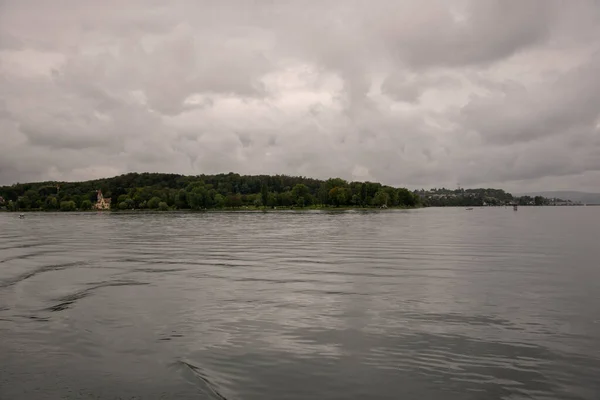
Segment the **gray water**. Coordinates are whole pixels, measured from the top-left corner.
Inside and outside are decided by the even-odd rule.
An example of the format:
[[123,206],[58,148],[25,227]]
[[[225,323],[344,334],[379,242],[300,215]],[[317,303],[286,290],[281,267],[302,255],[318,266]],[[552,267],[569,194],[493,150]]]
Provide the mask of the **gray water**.
[[16,214],[0,213],[0,399],[545,399],[600,399],[600,207],[521,208],[516,212],[509,208],[452,209],[370,212],[187,213],[143,214],[138,213],[28,214],[21,221]]

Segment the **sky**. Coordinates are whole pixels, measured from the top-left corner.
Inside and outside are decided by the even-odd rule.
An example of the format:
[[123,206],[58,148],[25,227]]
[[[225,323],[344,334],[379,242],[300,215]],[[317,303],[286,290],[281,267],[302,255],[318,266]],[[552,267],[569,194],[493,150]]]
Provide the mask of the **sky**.
[[276,0],[125,0],[0,0],[0,185],[40,180],[88,180],[131,172],[281,174],[374,181],[415,189],[437,187],[495,187],[517,192],[540,190],[600,191],[600,5],[597,1],[385,0]]

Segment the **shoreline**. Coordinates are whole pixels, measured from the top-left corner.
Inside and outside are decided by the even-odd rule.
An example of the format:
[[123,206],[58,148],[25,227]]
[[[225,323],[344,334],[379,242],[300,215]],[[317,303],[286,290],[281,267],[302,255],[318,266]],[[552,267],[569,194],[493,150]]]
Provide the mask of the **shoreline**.
[[265,208],[230,208],[194,210],[190,209],[165,210],[153,209],[107,210],[70,210],[68,211],[35,209],[11,211],[12,210],[0,210],[0,212],[13,213],[101,213],[105,212],[110,213],[224,213],[247,212],[262,213],[290,211],[299,211],[303,212],[316,211],[376,211],[399,210],[412,210],[430,207],[389,207],[385,208],[373,207],[345,207],[307,207],[303,208],[289,207]]

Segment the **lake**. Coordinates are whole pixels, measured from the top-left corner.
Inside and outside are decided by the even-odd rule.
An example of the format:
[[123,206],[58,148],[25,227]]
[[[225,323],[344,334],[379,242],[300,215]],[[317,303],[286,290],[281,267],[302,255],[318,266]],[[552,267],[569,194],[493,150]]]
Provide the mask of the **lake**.
[[0,399],[445,399],[600,399],[600,207],[521,207],[518,211],[502,208],[391,210],[387,211],[230,213],[30,213],[23,220],[13,213],[0,213]]

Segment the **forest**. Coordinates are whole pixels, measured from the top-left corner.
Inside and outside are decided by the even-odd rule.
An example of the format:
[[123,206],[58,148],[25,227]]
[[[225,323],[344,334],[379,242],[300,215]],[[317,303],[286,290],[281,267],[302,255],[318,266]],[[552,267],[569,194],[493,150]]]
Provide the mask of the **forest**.
[[411,208],[424,205],[420,196],[404,188],[396,188],[372,182],[351,182],[338,178],[323,180],[283,175],[269,175],[247,176],[234,173],[210,175],[187,176],[175,174],[147,173],[129,173],[117,177],[81,182],[53,182],[23,183],[0,187],[0,207],[10,211],[38,210],[43,211],[61,211],[90,210],[94,208],[100,189],[105,198],[110,198],[111,209],[118,210],[146,209],[161,210],[190,210],[260,208],[354,207],[398,207]]

